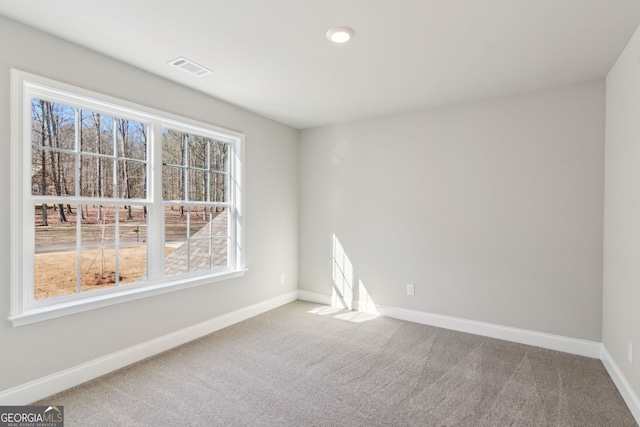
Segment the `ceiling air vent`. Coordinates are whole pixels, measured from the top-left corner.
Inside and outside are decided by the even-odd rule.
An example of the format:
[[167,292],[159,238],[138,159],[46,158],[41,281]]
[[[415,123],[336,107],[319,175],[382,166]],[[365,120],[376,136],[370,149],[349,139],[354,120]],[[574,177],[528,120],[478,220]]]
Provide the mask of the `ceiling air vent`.
[[212,73],[214,72],[201,66],[183,57],[181,57],[174,60],[168,62],[168,64],[172,65],[187,72],[196,76],[201,77]]

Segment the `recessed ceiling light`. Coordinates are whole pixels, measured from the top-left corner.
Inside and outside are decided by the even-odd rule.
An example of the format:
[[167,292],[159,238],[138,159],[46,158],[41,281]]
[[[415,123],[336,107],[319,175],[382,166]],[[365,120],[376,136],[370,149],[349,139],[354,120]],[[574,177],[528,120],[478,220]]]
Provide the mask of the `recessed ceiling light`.
[[334,27],[328,30],[326,34],[327,38],[331,41],[335,43],[345,43],[349,41],[354,35],[354,30],[348,27],[342,26]]

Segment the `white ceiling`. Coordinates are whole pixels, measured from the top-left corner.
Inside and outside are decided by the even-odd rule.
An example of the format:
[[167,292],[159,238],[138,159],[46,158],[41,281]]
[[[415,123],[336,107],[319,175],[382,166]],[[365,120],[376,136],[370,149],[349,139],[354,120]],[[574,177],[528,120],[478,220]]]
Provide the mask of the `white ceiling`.
[[[640,0],[222,0],[188,0],[174,1],[142,0],[110,0],[106,2],[79,0],[0,0],[1,14],[294,127],[305,128],[490,97],[563,85],[604,77],[640,22]],[[197,78],[166,64],[181,55],[214,71],[211,75]],[[333,45],[324,37],[328,27],[345,24],[355,29],[355,38],[347,45]]]

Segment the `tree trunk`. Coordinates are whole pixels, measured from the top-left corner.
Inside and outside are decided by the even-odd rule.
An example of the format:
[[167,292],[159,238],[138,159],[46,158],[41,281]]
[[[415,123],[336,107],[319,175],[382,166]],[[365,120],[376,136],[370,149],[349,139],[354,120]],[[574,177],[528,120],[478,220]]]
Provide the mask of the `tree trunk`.
[[[41,182],[42,192],[41,190],[42,195],[46,195],[46,167],[45,169],[46,161],[46,152],[42,150],[42,162],[43,168],[42,166]],[[42,226],[48,226],[47,206],[45,202],[42,205]],[[44,138],[44,132],[43,135]]]
[[47,204],[45,203],[43,203],[41,207],[42,211],[42,225],[44,226],[48,226],[47,206]]
[[[58,141],[57,128],[57,124],[55,120],[51,103],[47,101],[40,100],[43,111],[43,121],[47,136],[46,139],[48,139],[50,148],[54,147],[53,142],[54,136]],[[49,150],[50,156],[51,170],[56,196],[62,196],[59,169],[59,153],[52,150]],[[58,213],[60,222],[67,222],[64,212],[63,203],[58,203]],[[56,147],[58,144],[56,141]]]
[[[131,198],[131,188],[128,164],[124,159],[121,163],[122,167],[121,166],[122,191],[121,198]],[[128,157],[128,153],[126,149],[126,142],[128,138],[128,121],[123,119],[117,119],[117,129],[120,134],[120,145],[121,155],[124,157]],[[127,220],[133,220],[130,204],[127,208]]]

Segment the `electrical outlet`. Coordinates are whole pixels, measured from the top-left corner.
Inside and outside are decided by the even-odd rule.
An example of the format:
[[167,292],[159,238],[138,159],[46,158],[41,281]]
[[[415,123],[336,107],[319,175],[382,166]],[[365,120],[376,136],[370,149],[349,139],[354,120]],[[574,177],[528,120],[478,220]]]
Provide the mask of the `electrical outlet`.
[[628,340],[628,344],[627,355],[629,363],[632,363],[632,344],[630,340]]
[[415,285],[413,284],[407,284],[407,288],[406,289],[407,295],[412,296],[416,295],[415,294]]
[[283,284],[285,283],[285,273],[281,273],[280,278],[280,283]]

